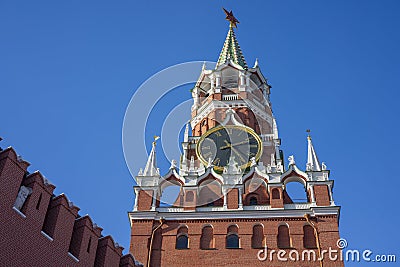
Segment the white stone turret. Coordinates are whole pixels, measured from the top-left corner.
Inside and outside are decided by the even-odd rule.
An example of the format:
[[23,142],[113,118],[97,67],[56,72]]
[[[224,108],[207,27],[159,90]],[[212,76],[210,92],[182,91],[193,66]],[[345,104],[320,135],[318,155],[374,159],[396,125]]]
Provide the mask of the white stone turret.
[[308,154],[306,168],[307,171],[321,171],[321,166],[320,164],[314,148],[311,140],[311,136],[309,134],[307,138],[308,140]]
[[152,144],[152,149],[150,153],[144,170],[142,174],[142,176],[154,176],[159,175],[159,171],[157,167],[156,156],[156,139],[157,141],[159,137],[155,137],[154,139],[155,139]]
[[184,133],[184,138],[183,142],[186,142],[186,144],[189,140],[189,121],[186,125]]

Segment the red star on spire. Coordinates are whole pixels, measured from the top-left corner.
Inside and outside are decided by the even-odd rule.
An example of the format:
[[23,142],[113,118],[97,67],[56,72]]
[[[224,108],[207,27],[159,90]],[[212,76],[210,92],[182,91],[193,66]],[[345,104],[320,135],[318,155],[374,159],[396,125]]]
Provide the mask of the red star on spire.
[[237,28],[237,23],[239,23],[239,22],[234,16],[232,10],[228,12],[224,7],[223,9],[226,15],[226,21],[227,19],[230,23],[230,25],[236,28]]

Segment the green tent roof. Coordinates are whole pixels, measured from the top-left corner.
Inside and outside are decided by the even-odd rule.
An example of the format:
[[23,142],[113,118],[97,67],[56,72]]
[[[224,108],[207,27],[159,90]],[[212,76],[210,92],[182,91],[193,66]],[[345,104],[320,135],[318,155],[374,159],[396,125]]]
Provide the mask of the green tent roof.
[[248,67],[242,52],[239,44],[235,35],[234,29],[233,28],[231,23],[229,29],[229,30],[225,41],[216,66],[217,67],[224,64],[225,63],[230,59],[231,60],[235,63],[241,66],[245,69],[248,69]]

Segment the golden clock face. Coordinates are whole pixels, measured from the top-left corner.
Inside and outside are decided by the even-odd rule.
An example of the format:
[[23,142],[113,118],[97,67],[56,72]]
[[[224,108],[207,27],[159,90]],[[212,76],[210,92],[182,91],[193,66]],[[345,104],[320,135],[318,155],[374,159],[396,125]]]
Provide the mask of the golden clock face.
[[216,126],[205,133],[199,140],[196,147],[196,152],[198,157],[204,165],[207,165],[210,160],[217,170],[223,170],[224,166],[228,165],[230,158],[234,158],[235,162],[237,162],[242,169],[249,167],[251,164],[251,160],[253,157],[257,160],[259,159],[262,153],[262,142],[259,136],[251,128],[243,126],[229,125],[223,126]]

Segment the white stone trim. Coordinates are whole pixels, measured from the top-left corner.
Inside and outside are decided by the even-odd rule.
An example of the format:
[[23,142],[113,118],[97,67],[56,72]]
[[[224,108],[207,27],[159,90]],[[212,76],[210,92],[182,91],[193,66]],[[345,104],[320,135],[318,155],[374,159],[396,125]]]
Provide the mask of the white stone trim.
[[185,212],[184,208],[176,207],[159,207],[155,209],[157,210],[155,211],[160,212]]
[[21,217],[26,218],[26,215],[21,212],[20,210],[15,207],[13,207],[13,211],[14,209]]
[[284,204],[284,209],[309,209],[311,207],[311,203],[294,203],[290,204]]
[[[300,209],[276,209],[266,210],[262,212],[256,212],[248,210],[231,210],[209,211],[199,211],[199,210],[188,212],[153,212],[149,211],[135,212],[130,212],[129,215],[130,221],[135,220],[147,219],[152,220],[157,220],[161,218],[168,220],[182,220],[205,219],[260,219],[279,218],[302,217],[306,214],[310,214],[312,216],[335,215],[340,216],[340,206],[330,206],[328,207],[312,207],[308,210]],[[217,207],[208,207],[212,209]],[[203,207],[198,209],[204,209]]]
[[330,200],[330,204],[331,206],[335,206],[335,204],[333,198],[333,193],[332,191],[333,183],[329,183],[328,186],[328,192]]
[[264,106],[259,100],[257,100],[255,95],[253,93],[252,95],[254,96],[252,100],[257,106],[258,104],[258,107],[263,108],[265,108],[265,104]]
[[74,256],[74,255],[69,252],[68,253],[68,254],[74,261],[79,262],[79,259]]
[[223,101],[232,101],[237,100],[239,99],[239,95],[237,94],[229,94],[227,95],[223,95],[222,98]]
[[191,120],[191,124],[192,130],[196,124],[206,117],[211,111],[220,108],[229,108],[230,104],[233,107],[247,107],[251,109],[254,113],[267,121],[272,127],[273,123],[273,119],[271,115],[257,105],[252,100],[244,99],[240,99],[236,100],[232,100],[228,103],[221,101],[217,100],[213,100],[199,108],[197,115]]
[[311,198],[312,204],[315,204],[316,203],[314,191],[313,184],[309,184],[308,182],[308,186],[310,189]]
[[132,210],[137,211],[138,207],[139,192],[140,192],[139,188],[134,188],[135,196],[134,209]]
[[223,209],[226,210],[227,208],[227,189],[225,188],[223,188]]
[[157,195],[158,189],[154,189],[153,192],[152,201],[151,210],[155,210],[156,209],[156,205]]
[[211,211],[209,212],[222,211],[227,209],[223,207],[222,207],[198,207],[197,209],[196,207],[196,212],[207,212]]
[[244,205],[243,210],[255,211],[253,210],[271,210],[271,206],[269,205],[254,205],[252,206],[245,206]]
[[49,240],[52,241],[55,240],[43,231],[41,231],[41,234]]
[[243,202],[242,204],[243,198],[242,200],[243,196],[243,187],[241,186],[239,187],[238,188],[238,208],[239,210],[243,209]]

